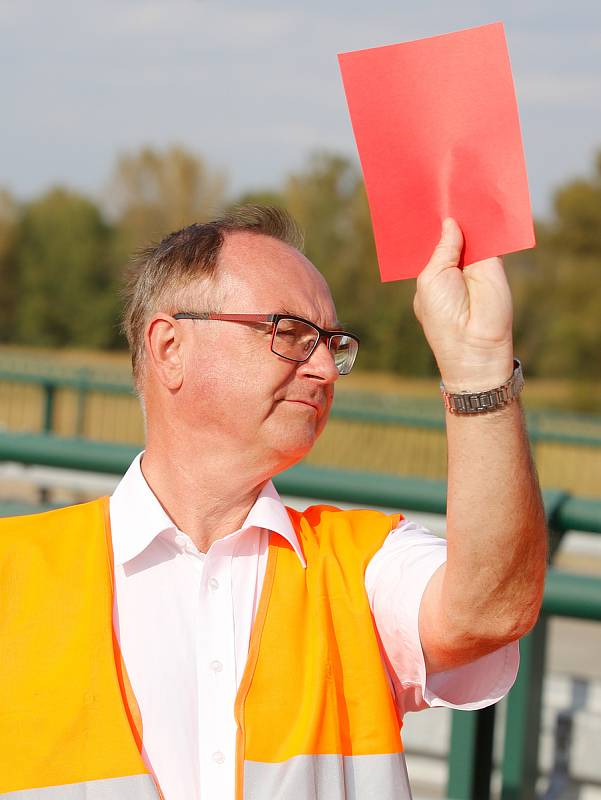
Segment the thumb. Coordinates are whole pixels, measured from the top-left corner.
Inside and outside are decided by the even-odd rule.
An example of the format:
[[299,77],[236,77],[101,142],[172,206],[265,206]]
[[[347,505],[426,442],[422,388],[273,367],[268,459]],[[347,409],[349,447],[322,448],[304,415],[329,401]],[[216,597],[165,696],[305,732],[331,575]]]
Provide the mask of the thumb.
[[459,263],[464,241],[463,235],[459,226],[453,218],[448,218],[444,220],[442,227],[441,237],[424,271],[432,275],[440,272],[446,269],[456,267]]

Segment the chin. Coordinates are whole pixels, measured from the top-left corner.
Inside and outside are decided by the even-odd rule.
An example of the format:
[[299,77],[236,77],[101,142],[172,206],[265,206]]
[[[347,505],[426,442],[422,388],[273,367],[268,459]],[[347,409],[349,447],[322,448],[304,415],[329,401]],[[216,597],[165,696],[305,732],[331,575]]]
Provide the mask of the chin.
[[263,442],[265,446],[266,457],[265,462],[274,465],[274,473],[280,472],[301,461],[311,450],[315,444],[325,424],[325,419],[309,419],[300,415],[296,415],[286,420],[284,424],[279,419],[277,425],[271,425],[269,429],[264,430]]
[[303,440],[295,437],[295,439],[289,438],[284,441],[279,442],[272,448],[273,458],[276,467],[274,474],[281,472],[298,463],[310,452],[317,438],[314,433],[312,436]]

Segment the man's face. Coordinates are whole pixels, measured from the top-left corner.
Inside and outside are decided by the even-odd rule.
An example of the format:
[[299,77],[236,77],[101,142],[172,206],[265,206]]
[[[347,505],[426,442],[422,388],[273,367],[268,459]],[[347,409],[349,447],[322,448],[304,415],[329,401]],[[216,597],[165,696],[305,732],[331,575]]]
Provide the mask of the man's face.
[[[180,320],[185,354],[185,378],[180,392],[179,407],[188,427],[197,426],[208,439],[213,439],[217,448],[243,448],[250,458],[270,466],[272,471],[284,469],[302,458],[310,449],[326,423],[333,398],[334,383],[339,375],[325,342],[321,341],[307,362],[291,362],[271,352],[272,325],[268,324],[250,324],[227,321],[202,321]],[[233,232],[226,237],[219,259],[216,293],[221,307],[208,310],[234,314],[254,313],[259,314],[286,313],[302,317],[326,329],[338,327],[335,309],[326,281],[307,259],[290,246],[266,236]],[[206,311],[192,291],[187,311]]]

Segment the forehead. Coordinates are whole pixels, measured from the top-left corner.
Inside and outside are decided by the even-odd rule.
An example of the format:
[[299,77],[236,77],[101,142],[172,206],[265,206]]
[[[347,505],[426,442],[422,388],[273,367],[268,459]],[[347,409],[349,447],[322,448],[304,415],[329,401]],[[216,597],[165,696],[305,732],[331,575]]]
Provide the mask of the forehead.
[[337,325],[336,312],[329,288],[324,278],[308,259],[294,248],[280,241],[264,235],[244,232],[234,232],[226,235],[219,257],[217,272],[220,295],[223,299],[223,311],[235,313],[271,313],[284,312],[302,316],[326,327]]

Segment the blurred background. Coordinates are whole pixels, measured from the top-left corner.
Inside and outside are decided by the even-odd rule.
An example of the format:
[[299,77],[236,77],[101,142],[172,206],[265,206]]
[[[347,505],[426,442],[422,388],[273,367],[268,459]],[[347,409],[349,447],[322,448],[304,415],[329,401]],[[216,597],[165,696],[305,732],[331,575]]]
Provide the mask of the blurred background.
[[0,0],[3,74],[0,137],[0,514],[16,513],[108,493],[143,440],[143,423],[131,386],[128,355],[119,327],[121,277],[129,256],[137,249],[193,221],[206,220],[241,201],[284,205],[297,219],[306,233],[306,254],[328,277],[343,323],[362,337],[362,347],[355,373],[341,381],[330,425],[304,465],[283,480],[282,488],[297,503],[299,496],[404,508],[444,536],[445,437],[435,364],[412,311],[413,281],[380,285],[367,204],[335,54],[433,35],[500,20],[505,24],[520,111],[538,247],[508,256],[505,261],[514,296],[516,350],[527,374],[524,406],[553,536],[553,562],[544,617],[524,648],[521,682],[495,716],[438,712],[408,717],[405,737],[416,798],[601,798],[601,611],[601,153],[601,7],[598,0],[577,0],[552,9],[548,2],[420,2],[236,2],[203,0],[89,0],[85,3]]

